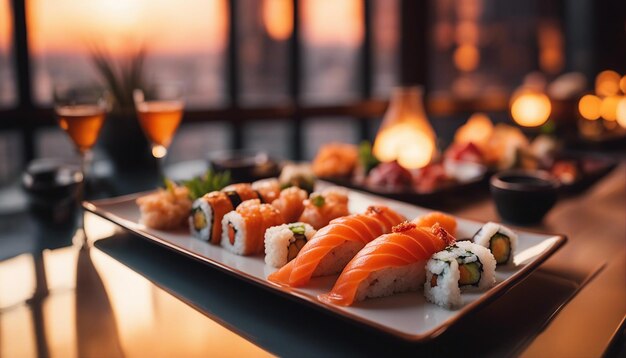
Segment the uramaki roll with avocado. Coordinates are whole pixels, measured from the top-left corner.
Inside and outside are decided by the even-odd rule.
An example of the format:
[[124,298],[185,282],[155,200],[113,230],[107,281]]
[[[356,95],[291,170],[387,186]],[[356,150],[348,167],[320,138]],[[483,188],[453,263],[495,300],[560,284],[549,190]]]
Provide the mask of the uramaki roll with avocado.
[[473,236],[472,241],[477,244],[487,248],[490,250],[495,258],[498,265],[505,265],[513,262],[513,259],[517,244],[518,237],[512,230],[502,225],[492,222],[488,222]]
[[446,308],[452,309],[460,307],[463,303],[461,295],[461,291],[476,289],[484,289],[492,287],[495,283],[495,272],[496,262],[490,251],[486,248],[468,241],[460,241],[433,255],[426,265],[426,281],[424,285],[426,300]]

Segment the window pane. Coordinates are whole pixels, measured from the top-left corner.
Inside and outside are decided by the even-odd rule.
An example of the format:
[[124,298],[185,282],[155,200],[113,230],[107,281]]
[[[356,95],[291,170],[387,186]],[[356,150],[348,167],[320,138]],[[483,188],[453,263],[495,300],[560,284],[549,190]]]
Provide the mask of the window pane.
[[240,100],[243,105],[263,105],[274,104],[288,100],[288,41],[293,29],[292,15],[293,11],[292,0],[241,0],[239,4],[238,10],[239,48],[239,70]]
[[434,18],[431,42],[430,73],[430,85],[433,90],[442,93],[451,94],[457,97],[471,98],[492,95],[506,94],[520,85],[524,76],[531,71],[540,70],[546,74],[555,75],[563,70],[564,43],[563,34],[557,20],[552,16],[542,13],[541,9],[557,2],[552,0],[539,2],[533,1],[501,2],[496,0],[443,0],[431,2],[434,13]]
[[230,127],[225,123],[214,123],[190,124],[181,127],[176,134],[166,158],[166,163],[174,163],[189,160],[205,159],[210,151],[221,150],[228,148],[230,144],[231,132]]
[[290,150],[290,145],[291,141],[290,134],[290,124],[288,121],[276,120],[274,121],[262,120],[246,123],[243,129],[244,148],[259,151],[264,151],[274,158],[279,159],[293,159]]
[[15,104],[16,100],[15,72],[13,68],[12,46],[13,26],[11,11],[11,7],[8,0],[0,0],[0,107],[8,107]]
[[399,20],[399,0],[375,0],[372,5],[373,48],[374,73],[373,84],[373,95],[384,98],[389,98],[392,87],[396,86],[398,82],[399,54],[399,31],[400,27]]
[[304,138],[304,160],[312,160],[315,156],[321,145],[325,143],[335,142],[348,143],[358,143],[359,137],[358,131],[356,126],[357,122],[353,119],[344,117],[331,118],[317,119],[313,118],[306,120],[303,124],[302,132],[306,134]]
[[109,0],[88,0],[79,2],[70,0],[33,0],[27,2],[29,30],[33,59],[35,100],[39,103],[51,103],[51,86],[54,80],[92,80],[101,78],[90,61],[90,51],[96,46],[102,47],[117,61],[127,60],[142,44],[148,50],[148,56],[143,70],[147,79],[179,80],[187,85],[187,102],[190,107],[214,105],[224,102],[224,53],[228,21],[226,0],[192,0],[181,2],[162,0],[137,0],[133,1]]
[[362,0],[301,0],[301,14],[303,49],[303,101],[309,103],[335,103],[358,98],[359,72],[359,49],[362,43],[364,30]]

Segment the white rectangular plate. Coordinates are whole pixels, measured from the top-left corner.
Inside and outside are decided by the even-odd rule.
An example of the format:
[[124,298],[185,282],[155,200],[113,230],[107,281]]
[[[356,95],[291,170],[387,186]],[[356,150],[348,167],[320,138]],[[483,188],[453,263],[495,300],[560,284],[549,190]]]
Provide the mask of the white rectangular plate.
[[[139,223],[139,210],[134,201],[140,194],[128,196],[83,203],[86,209],[115,223],[145,238],[209,264],[232,274],[288,296],[313,305],[320,306],[344,317],[405,339],[415,341],[424,341],[434,338],[469,312],[497,297],[511,287],[518,283],[563,245],[566,241],[565,236],[534,233],[516,230],[519,236],[518,247],[514,257],[514,265],[506,268],[498,268],[496,275],[497,282],[496,286],[484,292],[463,293],[464,306],[457,310],[448,310],[426,302],[422,292],[415,292],[399,294],[389,297],[365,300],[347,308],[319,302],[316,295],[329,291],[337,276],[314,278],[307,288],[288,288],[276,285],[265,278],[276,269],[265,264],[262,256],[245,257],[232,254],[219,247],[195,239],[185,230],[169,232],[150,229]],[[411,219],[429,212],[427,209],[355,191],[349,191],[350,211],[355,213],[362,212],[370,205],[377,204],[387,205]],[[482,225],[482,223],[457,218],[458,226],[457,235],[458,239],[471,237]]]

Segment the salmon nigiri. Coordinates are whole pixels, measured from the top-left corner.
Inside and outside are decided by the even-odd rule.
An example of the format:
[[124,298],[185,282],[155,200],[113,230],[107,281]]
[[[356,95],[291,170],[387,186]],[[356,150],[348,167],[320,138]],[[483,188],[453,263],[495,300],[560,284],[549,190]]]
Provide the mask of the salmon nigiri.
[[432,227],[435,223],[439,223],[451,236],[456,236],[456,231],[457,223],[455,218],[449,215],[439,212],[435,211],[419,217],[413,220],[412,223],[419,227]]
[[370,206],[364,214],[358,214],[337,218],[321,229],[304,245],[296,258],[268,277],[270,281],[281,284],[296,287],[306,285],[312,277],[329,275],[339,273],[345,266],[366,244],[382,234],[390,232],[394,226],[404,221],[404,217],[391,209],[384,206]]
[[425,279],[425,265],[432,255],[454,242],[454,238],[436,222],[432,228],[419,227],[412,223],[406,222],[395,227],[392,233],[383,235],[369,243],[350,261],[336,282],[330,293],[317,296],[321,301],[346,306],[368,298],[388,296],[398,292],[414,291],[423,286]]

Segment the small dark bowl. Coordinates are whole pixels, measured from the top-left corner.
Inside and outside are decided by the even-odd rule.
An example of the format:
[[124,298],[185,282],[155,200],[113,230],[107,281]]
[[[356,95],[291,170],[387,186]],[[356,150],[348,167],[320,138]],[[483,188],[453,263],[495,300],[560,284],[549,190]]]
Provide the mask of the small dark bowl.
[[63,221],[69,219],[75,207],[79,187],[82,182],[83,178],[78,166],[51,159],[38,159],[31,162],[28,166],[22,177],[22,185],[29,198],[31,208],[38,214],[42,214],[45,217],[50,217],[57,221]]
[[219,172],[229,171],[230,173],[232,182],[248,182],[277,175],[278,171],[278,164],[270,158],[267,153],[248,150],[227,150],[211,153],[208,157],[210,166],[214,171]]
[[497,209],[501,218],[508,222],[521,225],[527,225],[541,222],[546,213],[553,207],[557,200],[559,181],[546,172],[541,171],[509,170],[501,172],[492,176],[490,182],[490,190],[494,199]]

